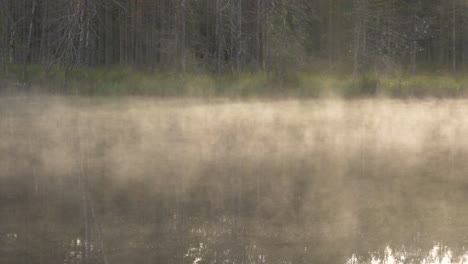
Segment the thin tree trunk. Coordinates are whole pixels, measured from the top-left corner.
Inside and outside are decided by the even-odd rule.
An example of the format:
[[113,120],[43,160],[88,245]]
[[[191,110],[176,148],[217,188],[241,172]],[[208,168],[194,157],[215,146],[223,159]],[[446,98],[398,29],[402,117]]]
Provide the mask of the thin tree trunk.
[[257,71],[260,71],[261,65],[261,10],[260,3],[261,5],[261,0],[256,0],[256,57],[256,63]]
[[84,15],[83,15],[85,20],[84,23],[84,40],[83,59],[83,63],[85,70],[85,77],[88,78],[89,55],[89,47],[90,27],[89,6],[89,2],[88,0],[84,0]]
[[3,11],[2,16],[3,19],[4,17],[4,22],[6,26],[2,36],[4,37],[4,41],[0,44],[2,46],[0,46],[2,50],[0,52],[1,52],[0,56],[2,57],[2,61],[5,73],[8,73],[9,52],[10,38],[10,26],[11,28],[10,22],[10,18],[8,1],[4,1],[2,11]]
[[46,67],[47,69],[48,59],[47,57],[48,53],[48,46],[47,37],[48,33],[47,32],[48,20],[49,4],[49,0],[43,0],[42,5],[42,19],[41,38],[40,53],[40,57],[41,63],[45,70]]
[[8,34],[9,36],[9,56],[9,62],[11,65],[14,61],[15,57],[15,42],[16,32],[12,24],[10,19],[10,26]]
[[215,14],[216,16],[215,28],[215,32],[216,52],[216,68],[218,75],[220,72],[220,42],[220,13],[220,0],[216,0]]
[[32,35],[34,23],[34,19],[36,8],[36,0],[33,0],[31,13],[31,17],[27,42],[25,56],[23,56],[23,64],[22,75],[23,81],[26,81],[26,71],[28,60],[30,59],[31,55],[31,49]]
[[181,21],[181,48],[181,58],[183,82],[187,81],[186,80],[186,0],[181,0],[181,10],[182,14]]
[[166,42],[166,26],[164,13],[166,8],[165,2],[164,0],[160,0],[159,11],[159,22],[160,26],[159,33],[159,51],[160,61],[159,59],[160,66],[160,70],[166,70],[167,59],[166,50],[167,47]]
[[335,20],[333,33],[334,35],[334,57],[335,61],[339,60],[343,57],[342,51],[343,37],[344,35],[342,30],[343,28],[343,12],[342,14],[343,6],[343,2],[347,2],[340,0],[336,0],[336,8],[335,13],[336,11]]
[[232,74],[237,72],[237,39],[238,28],[237,19],[237,5],[236,1],[230,1],[229,17],[230,33],[229,54],[231,70]]
[[360,0],[355,0],[354,3],[354,16],[353,45],[353,73],[354,79],[359,74],[360,56],[361,47],[362,25],[362,18],[360,14],[358,14],[361,10],[361,5]]
[[328,61],[329,65],[333,65],[334,53],[333,55],[334,49],[334,40],[333,36],[334,22],[333,7],[334,1],[332,0],[328,0],[328,31],[327,35],[328,43]]
[[456,8],[455,1],[457,0],[452,0],[452,69],[454,72],[457,70],[457,66],[456,51],[457,53],[456,46]]
[[414,40],[412,44],[411,61],[411,71],[414,75],[416,73],[417,65],[417,48],[417,44]]
[[268,79],[269,78],[270,70],[270,24],[269,26],[270,20],[270,16],[271,0],[264,0],[264,4],[265,6],[264,8],[265,16],[264,31],[265,29],[264,52],[264,67],[265,75]]
[[[179,21],[180,17],[178,16],[180,16],[177,11],[175,11],[173,17],[173,21],[171,30],[173,39],[175,43],[174,43],[171,55],[172,55],[172,63],[174,71],[174,76],[178,76],[179,74],[180,51],[179,47],[180,43]],[[176,9],[178,7],[176,1],[175,5]]]
[[216,53],[217,57],[216,61],[217,69],[217,73],[220,74],[223,72],[223,68],[224,48],[224,28],[223,15],[223,11],[222,4],[225,4],[220,0],[216,0],[216,30],[215,28],[216,40],[217,51]]
[[238,15],[237,20],[237,48],[236,57],[237,73],[240,74],[242,70],[242,48],[243,50],[242,43],[242,0],[238,0],[237,15]]

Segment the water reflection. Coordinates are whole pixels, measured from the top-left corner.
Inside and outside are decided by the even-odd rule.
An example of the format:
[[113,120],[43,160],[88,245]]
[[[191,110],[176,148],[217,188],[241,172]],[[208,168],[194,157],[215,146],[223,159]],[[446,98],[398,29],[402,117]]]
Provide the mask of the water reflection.
[[454,255],[452,250],[447,246],[443,246],[443,248],[440,243],[433,246],[431,250],[425,252],[420,249],[413,251],[406,251],[403,246],[400,250],[394,250],[388,245],[382,253],[376,252],[368,253],[367,255],[359,256],[353,254],[346,262],[346,264],[449,264],[453,263],[460,264],[468,264],[468,251],[457,256]]

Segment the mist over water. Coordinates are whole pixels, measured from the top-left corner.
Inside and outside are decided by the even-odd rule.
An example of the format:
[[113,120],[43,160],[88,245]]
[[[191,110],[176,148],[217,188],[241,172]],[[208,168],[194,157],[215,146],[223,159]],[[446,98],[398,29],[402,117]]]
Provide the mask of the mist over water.
[[81,263],[84,243],[90,245],[88,254],[93,263],[280,263],[346,263],[351,256],[382,250],[388,245],[408,251],[423,250],[425,255],[440,240],[457,255],[463,255],[468,238],[468,100],[428,100],[402,101],[381,99],[363,100],[260,101],[112,99],[57,97],[10,97],[0,98],[0,263]]

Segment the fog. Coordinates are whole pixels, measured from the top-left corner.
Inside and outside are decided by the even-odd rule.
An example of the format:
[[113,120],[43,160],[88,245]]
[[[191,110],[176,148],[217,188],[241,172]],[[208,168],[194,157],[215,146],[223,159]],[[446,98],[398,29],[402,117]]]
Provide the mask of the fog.
[[119,98],[112,99],[77,97],[31,96],[4,96],[0,101],[0,263],[81,263],[83,259],[91,263],[344,263],[354,253],[359,254],[384,249],[386,245],[428,250],[439,240],[461,254],[467,244],[468,196],[468,101],[460,100],[312,100],[250,101]]

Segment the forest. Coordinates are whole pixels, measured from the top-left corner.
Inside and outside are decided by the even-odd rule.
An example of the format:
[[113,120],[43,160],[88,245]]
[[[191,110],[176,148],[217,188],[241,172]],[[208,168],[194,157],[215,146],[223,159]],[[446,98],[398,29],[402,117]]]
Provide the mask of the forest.
[[[328,86],[339,87],[345,94],[375,95],[380,88],[389,96],[463,96],[467,81],[462,77],[468,62],[468,3],[463,0],[348,0],[98,0],[1,0],[0,5],[0,62],[3,79],[51,86],[54,79],[62,84],[68,80],[78,81],[78,93],[99,92],[96,82],[108,87],[107,92],[118,91],[164,95],[190,94],[190,87],[197,96],[209,94],[230,95],[229,91],[249,94],[252,89],[261,95],[281,91],[298,95],[320,95]],[[138,80],[141,89],[126,87]],[[67,84],[73,88],[73,81]]]

